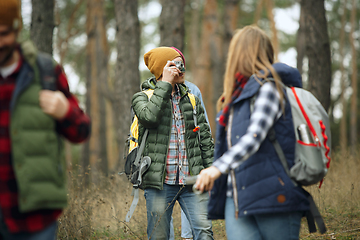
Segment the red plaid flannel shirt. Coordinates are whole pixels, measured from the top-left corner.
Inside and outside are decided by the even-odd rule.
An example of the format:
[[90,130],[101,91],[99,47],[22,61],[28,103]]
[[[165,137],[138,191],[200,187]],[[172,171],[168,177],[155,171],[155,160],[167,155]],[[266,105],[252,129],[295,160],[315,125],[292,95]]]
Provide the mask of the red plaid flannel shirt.
[[[20,60],[17,69],[9,76],[4,79],[0,73],[0,202],[3,219],[8,229],[11,233],[26,232],[33,232],[40,231],[44,229],[58,218],[62,212],[62,209],[48,210],[39,210],[27,213],[20,213],[18,206],[18,191],[11,158],[11,142],[9,133],[10,113],[10,103],[13,92],[15,88],[15,82],[21,68],[23,60]],[[90,120],[79,107],[75,96],[70,93],[67,79],[60,65],[55,67],[57,79],[57,89],[65,94],[68,100],[70,107],[64,119],[57,122],[57,131],[71,142],[82,142],[89,136],[90,128]]]

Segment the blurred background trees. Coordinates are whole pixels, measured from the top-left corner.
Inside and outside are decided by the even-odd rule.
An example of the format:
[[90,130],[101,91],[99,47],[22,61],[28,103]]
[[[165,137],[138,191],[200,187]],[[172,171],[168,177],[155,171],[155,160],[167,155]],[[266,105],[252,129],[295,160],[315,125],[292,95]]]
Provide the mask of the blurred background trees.
[[[24,27],[23,36],[30,36],[39,49],[54,54],[55,58],[64,65],[68,77],[71,82],[71,90],[76,93],[86,111],[92,117],[92,137],[88,143],[78,146],[67,145],[68,168],[78,165],[87,170],[90,166],[92,173],[87,181],[97,182],[96,173],[108,175],[122,170],[123,165],[124,147],[131,119],[130,105],[132,95],[139,90],[140,82],[151,76],[143,63],[143,54],[152,48],[165,45],[177,47],[184,52],[186,60],[186,79],[198,85],[202,92],[212,129],[216,113],[215,104],[222,91],[222,80],[225,69],[228,46],[235,29],[251,24],[257,24],[267,32],[273,41],[278,59],[298,68],[303,75],[304,87],[314,93],[329,112],[332,122],[332,143],[335,149],[346,150],[350,148],[354,154],[358,146],[359,128],[358,82],[359,78],[357,71],[359,64],[359,2],[355,0],[182,0],[175,1],[155,0],[22,0],[22,9],[31,9],[32,17],[24,16]],[[280,30],[276,25],[282,20],[277,19],[280,13],[289,9],[299,12],[292,33]]]

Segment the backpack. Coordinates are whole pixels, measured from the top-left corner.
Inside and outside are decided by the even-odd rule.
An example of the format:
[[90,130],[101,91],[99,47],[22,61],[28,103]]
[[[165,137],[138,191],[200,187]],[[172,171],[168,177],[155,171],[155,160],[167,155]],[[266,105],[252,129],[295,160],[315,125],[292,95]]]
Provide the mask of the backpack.
[[[321,187],[323,180],[327,173],[330,165],[331,137],[329,116],[321,104],[312,93],[304,89],[296,87],[289,87],[282,84],[285,89],[287,99],[290,104],[295,136],[296,140],[294,165],[289,169],[286,159],[282,150],[276,139],[275,133],[273,129],[270,130],[268,136],[270,140],[273,144],[278,155],[287,173],[294,182],[306,187],[320,182],[319,188]],[[251,99],[251,113],[252,111],[256,96]],[[275,81],[272,78],[268,78],[268,80]]]
[[290,170],[290,176],[302,185],[307,186],[320,182],[319,187],[320,188],[330,166],[331,156],[330,158],[331,148],[331,137],[329,116],[321,104],[312,93],[302,88],[286,87],[286,91],[291,107],[296,139],[297,140],[295,148],[295,164]]
[[56,77],[53,59],[50,54],[39,52],[37,56],[37,65],[39,69],[40,79],[41,84],[43,89],[54,91],[58,90],[57,89],[56,82]]
[[[137,116],[132,112],[133,116],[132,118],[132,122],[130,126],[130,131],[124,147],[129,149],[124,151],[128,153],[125,157],[125,167],[124,171],[129,181],[133,184],[133,188],[132,195],[134,196],[133,201],[127,214],[125,221],[129,222],[138,202],[139,198],[139,188],[142,183],[142,176],[147,170],[150,167],[151,161],[150,157],[146,156],[142,156],[143,151],[145,146],[146,139],[148,134],[148,129],[145,129],[140,145],[138,141],[139,133],[138,128],[139,124]],[[198,137],[200,142],[200,129],[197,124],[197,119],[196,115],[197,113],[195,96],[188,92],[188,96],[193,109],[193,113],[194,123],[195,127],[193,131],[198,133]],[[154,90],[152,89],[142,91],[148,96],[149,100],[153,94]]]
[[[286,95],[290,105],[293,122],[295,138],[296,137],[294,165],[289,169],[287,161],[282,149],[276,138],[276,134],[273,128],[270,129],[267,137],[271,141],[280,160],[287,174],[291,179],[294,185],[308,186],[313,185],[319,182],[319,189],[321,186],[324,178],[328,171],[330,165],[331,137],[329,116],[321,104],[312,93],[304,89],[296,87],[289,87],[282,84]],[[315,221],[318,226],[319,230],[322,234],[326,232],[326,228],[322,218],[312,197],[309,193],[304,190],[310,203],[310,209],[306,214],[310,233],[316,232]],[[256,95],[251,100],[250,107],[251,113],[253,111]],[[274,81],[273,77],[267,80]]]

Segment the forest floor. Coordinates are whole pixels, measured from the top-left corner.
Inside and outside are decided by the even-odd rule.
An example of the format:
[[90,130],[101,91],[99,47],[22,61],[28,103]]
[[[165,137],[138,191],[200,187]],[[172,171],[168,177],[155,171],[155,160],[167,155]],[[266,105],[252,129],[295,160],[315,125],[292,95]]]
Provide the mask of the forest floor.
[[[109,178],[94,180],[98,183],[86,188],[79,180],[79,175],[73,176],[69,175],[69,205],[59,220],[58,240],[102,239],[110,240],[121,239],[146,239],[146,209],[143,191],[140,191],[140,199],[131,221],[127,224],[124,219],[132,201],[131,191],[132,187],[124,176],[115,175]],[[309,234],[306,218],[303,218],[300,233],[300,239],[306,240],[315,239],[335,239],[348,240],[355,239],[360,240],[360,160],[351,157],[346,154],[333,154],[330,170],[320,190],[316,185],[305,189],[311,193],[318,208],[324,219],[328,231],[324,234],[315,233]],[[214,240],[220,240],[226,239],[225,224],[224,220],[215,220],[213,224]],[[181,225],[179,204],[176,203],[173,213],[175,235],[175,239],[180,239]]]

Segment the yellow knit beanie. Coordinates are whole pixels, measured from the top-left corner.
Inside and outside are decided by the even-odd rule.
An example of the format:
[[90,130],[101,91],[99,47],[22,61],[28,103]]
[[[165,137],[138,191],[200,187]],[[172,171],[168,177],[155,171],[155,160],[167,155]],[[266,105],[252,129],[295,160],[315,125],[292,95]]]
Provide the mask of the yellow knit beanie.
[[145,54],[144,55],[144,60],[146,65],[152,74],[154,74],[157,80],[161,75],[162,75],[163,69],[167,63],[167,61],[171,61],[177,57],[181,57],[181,55],[175,50],[169,47],[159,47],[151,50]]
[[0,0],[0,25],[6,25],[12,27],[13,30],[20,30],[21,27],[20,0]]

